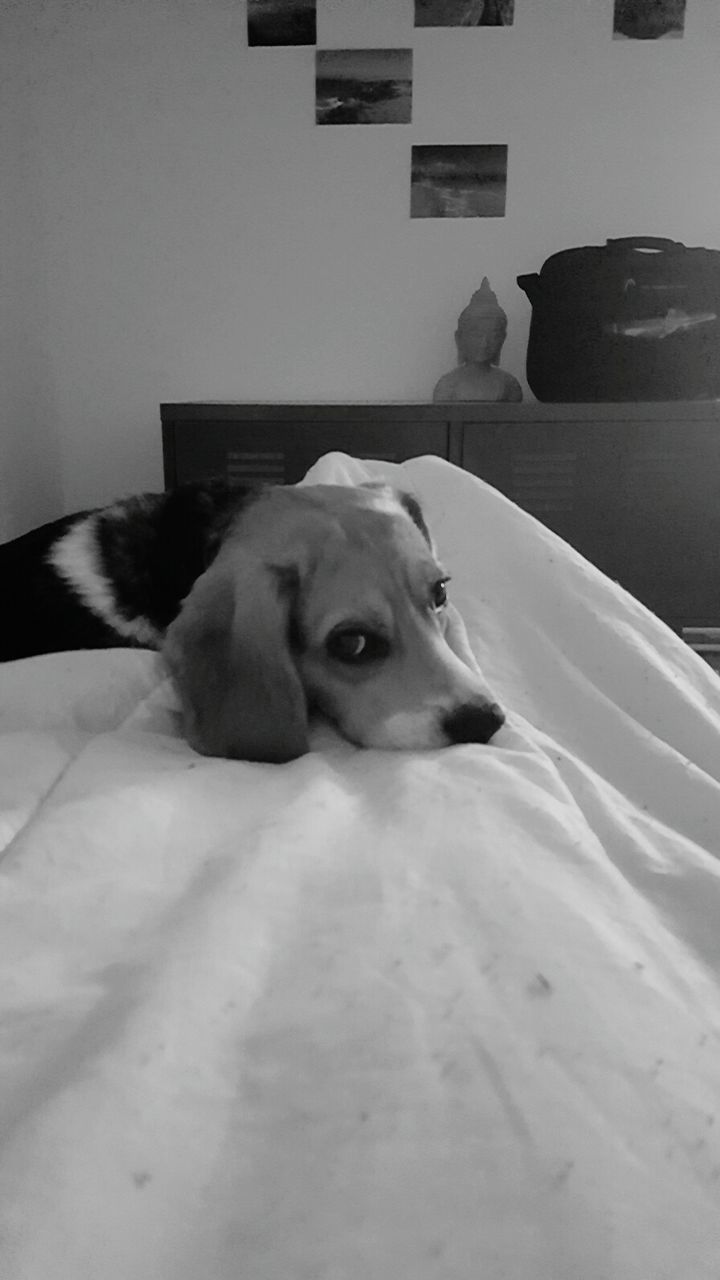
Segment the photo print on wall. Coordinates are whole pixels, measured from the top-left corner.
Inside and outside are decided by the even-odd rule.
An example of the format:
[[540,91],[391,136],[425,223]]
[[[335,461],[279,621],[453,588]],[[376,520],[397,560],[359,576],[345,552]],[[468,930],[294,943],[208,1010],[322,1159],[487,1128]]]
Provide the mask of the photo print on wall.
[[382,49],[336,49],[318,50],[316,54],[316,123],[324,125],[339,124],[358,124],[409,123],[411,119],[412,97],[412,49],[386,48]]
[[682,38],[684,31],[685,9],[686,0],[615,0],[614,11],[613,38],[647,40],[663,38]]
[[247,15],[248,43],[250,47],[265,46],[316,45],[316,0],[247,0]]
[[508,155],[507,145],[461,145],[421,145],[412,147],[411,184],[411,218],[486,217],[505,217]]
[[514,0],[415,0],[415,27],[432,27],[465,26],[470,27],[509,26],[514,22]]

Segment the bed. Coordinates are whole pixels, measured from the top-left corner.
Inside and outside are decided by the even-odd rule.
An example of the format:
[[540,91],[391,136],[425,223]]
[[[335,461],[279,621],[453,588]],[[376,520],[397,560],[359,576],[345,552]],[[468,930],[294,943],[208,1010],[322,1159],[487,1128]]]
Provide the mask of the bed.
[[436,457],[394,465],[329,454],[312,467],[304,482],[351,483],[386,477],[416,491],[453,577],[452,589],[481,666],[510,716],[492,743],[413,753],[358,750],[318,723],[309,754],[282,767],[200,758],[181,738],[176,697],[156,654],[135,649],[53,655],[0,667],[1,980],[0,1275],[19,1280],[481,1280],[719,1280],[720,1238],[720,679],[669,628],[549,530],[483,481]]

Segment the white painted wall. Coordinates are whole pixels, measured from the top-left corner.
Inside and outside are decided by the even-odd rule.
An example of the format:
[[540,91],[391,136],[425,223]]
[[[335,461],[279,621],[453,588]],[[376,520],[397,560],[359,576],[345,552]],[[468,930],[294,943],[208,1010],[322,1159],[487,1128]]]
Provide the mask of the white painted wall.
[[[688,0],[684,39],[654,43],[612,41],[612,0],[516,0],[516,24],[510,29],[413,29],[411,0],[318,0],[318,44],[325,47],[400,45],[414,48],[414,112],[411,126],[314,126],[314,49],[247,49],[243,0],[0,0],[3,258],[3,389],[0,407],[0,536],[8,536],[52,515],[162,483],[158,403],[173,399],[304,400],[428,400],[437,377],[453,365],[456,316],[486,273],[509,315],[510,329],[502,364],[522,379],[530,308],[514,279],[562,248],[631,233],[667,235],[720,248],[720,7],[717,0]],[[409,175],[411,143],[500,142],[509,144],[508,214],[504,219],[409,220]]]

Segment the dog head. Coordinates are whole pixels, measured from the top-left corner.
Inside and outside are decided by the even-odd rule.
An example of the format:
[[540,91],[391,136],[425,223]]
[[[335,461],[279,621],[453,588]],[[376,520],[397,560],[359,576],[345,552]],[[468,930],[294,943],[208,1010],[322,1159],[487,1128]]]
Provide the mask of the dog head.
[[187,738],[195,748],[206,754],[281,763],[308,751],[308,712],[317,708],[350,740],[362,746],[388,748],[435,748],[458,742],[487,742],[504,721],[503,713],[489,694],[468,645],[460,616],[447,599],[448,575],[438,560],[416,499],[383,486],[321,486],[269,488],[239,513],[211,567],[199,578],[167,634],[164,653],[180,694]]

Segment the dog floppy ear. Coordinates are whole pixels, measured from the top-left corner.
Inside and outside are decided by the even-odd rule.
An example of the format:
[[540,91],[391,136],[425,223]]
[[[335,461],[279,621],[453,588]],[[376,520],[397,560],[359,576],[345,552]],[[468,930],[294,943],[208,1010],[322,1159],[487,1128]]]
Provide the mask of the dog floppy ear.
[[186,738],[195,749],[207,755],[280,763],[293,759],[308,751],[308,727],[305,695],[288,647],[288,595],[280,590],[277,577],[259,559],[235,550],[223,555],[198,579],[167,634],[163,652],[181,697]]

